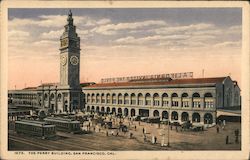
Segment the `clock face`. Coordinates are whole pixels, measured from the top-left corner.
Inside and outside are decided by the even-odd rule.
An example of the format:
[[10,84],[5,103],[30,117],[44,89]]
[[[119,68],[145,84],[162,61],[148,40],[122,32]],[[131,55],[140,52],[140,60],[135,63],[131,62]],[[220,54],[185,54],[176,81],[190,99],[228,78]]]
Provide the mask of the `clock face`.
[[68,39],[65,39],[61,40],[61,47],[64,47],[68,45]]
[[70,61],[72,65],[77,65],[79,62],[79,60],[77,56],[71,56]]
[[61,63],[62,65],[66,65],[67,61],[67,57],[66,56],[62,56],[61,59]]

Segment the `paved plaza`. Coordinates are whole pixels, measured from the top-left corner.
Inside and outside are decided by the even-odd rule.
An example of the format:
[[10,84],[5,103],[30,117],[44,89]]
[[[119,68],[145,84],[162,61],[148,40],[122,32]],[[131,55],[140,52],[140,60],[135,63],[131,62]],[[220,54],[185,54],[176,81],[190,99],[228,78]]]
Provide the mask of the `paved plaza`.
[[[9,131],[9,150],[115,150],[185,150],[241,150],[241,142],[237,143],[235,141],[235,135],[234,131],[237,129],[241,130],[241,124],[236,122],[227,122],[224,129],[219,125],[219,133],[217,133],[217,127],[205,128],[204,131],[182,131],[180,127],[172,126],[172,131],[169,126],[169,139],[170,147],[166,146],[168,139],[168,125],[162,124],[152,124],[144,122],[132,121],[128,118],[123,119],[117,118],[111,118],[114,126],[118,126],[120,121],[128,127],[128,132],[122,132],[117,129],[108,129],[92,122],[90,122],[89,134],[74,134],[59,132],[57,132],[57,137],[53,139],[45,140],[24,135],[18,135],[13,131]],[[156,143],[152,144],[152,136],[156,137]],[[227,135],[229,140],[229,144],[226,144],[226,139]],[[110,116],[105,119],[110,120]],[[145,133],[143,135],[143,129]]]

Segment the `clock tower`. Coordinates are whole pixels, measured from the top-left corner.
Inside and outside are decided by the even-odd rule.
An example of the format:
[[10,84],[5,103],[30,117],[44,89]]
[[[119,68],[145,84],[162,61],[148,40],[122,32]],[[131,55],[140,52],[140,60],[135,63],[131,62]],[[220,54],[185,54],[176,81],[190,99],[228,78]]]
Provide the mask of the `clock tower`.
[[79,79],[80,65],[80,39],[78,36],[76,32],[76,28],[73,23],[73,20],[71,11],[69,11],[67,20],[67,24],[64,27],[64,31],[60,39],[60,85],[63,86],[73,89],[75,88],[75,89],[80,87]]

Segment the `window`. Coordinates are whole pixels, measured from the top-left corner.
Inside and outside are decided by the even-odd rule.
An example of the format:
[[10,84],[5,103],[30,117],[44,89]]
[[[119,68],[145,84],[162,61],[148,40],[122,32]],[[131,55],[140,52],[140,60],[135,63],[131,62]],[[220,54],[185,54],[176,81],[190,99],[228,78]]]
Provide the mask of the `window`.
[[155,106],[159,106],[160,104],[160,98],[158,94],[156,92],[153,96],[153,105]]
[[124,104],[129,104],[129,97],[127,93],[125,93],[124,98]]
[[183,101],[182,103],[182,107],[189,107],[189,102],[187,101]]
[[145,104],[146,105],[151,105],[151,97],[149,93],[147,93],[145,97],[145,101],[146,99]]
[[110,94],[107,94],[107,103],[110,103]]
[[112,96],[112,104],[116,104],[116,95],[114,93]]
[[118,97],[118,104],[122,104],[122,94],[119,94]]
[[143,105],[143,96],[140,92],[138,95],[138,105]]
[[196,108],[200,108],[201,106],[201,105],[200,101],[194,101],[193,103],[193,107]]
[[136,97],[134,93],[132,94],[131,95],[131,103],[132,105],[136,105]]
[[178,101],[172,101],[172,106],[174,107],[178,107]]

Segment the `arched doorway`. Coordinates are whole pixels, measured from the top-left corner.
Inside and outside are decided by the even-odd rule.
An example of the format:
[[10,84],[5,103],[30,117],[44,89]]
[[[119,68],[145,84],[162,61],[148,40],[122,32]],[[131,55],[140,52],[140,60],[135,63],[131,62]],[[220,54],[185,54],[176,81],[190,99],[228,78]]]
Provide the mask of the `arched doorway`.
[[125,108],[124,111],[124,116],[128,116],[128,108]]
[[122,109],[120,108],[118,108],[118,114],[121,115],[122,115]]
[[107,107],[106,110],[107,113],[110,114],[110,107]]
[[112,114],[116,114],[116,108],[112,108]]
[[134,116],[135,116],[135,109],[131,109],[131,117]]
[[188,121],[189,120],[189,116],[187,112],[183,112],[181,116],[181,121],[184,122]]
[[162,114],[162,118],[167,119],[168,119],[168,112],[167,111],[163,111]]
[[97,114],[100,110],[98,105],[96,108],[96,109]]
[[87,112],[90,112],[90,106],[87,106]]
[[104,112],[105,110],[105,108],[103,107],[101,107],[101,111]]
[[204,123],[207,124],[212,124],[213,122],[213,117],[211,113],[206,113],[204,116]]
[[95,107],[93,105],[91,108],[91,112],[94,112],[95,111]]
[[192,121],[195,122],[200,122],[200,114],[196,112],[194,113],[193,113],[192,117]]
[[159,117],[159,111],[158,110],[154,110],[153,115],[155,117]]
[[175,111],[173,111],[171,115],[171,120],[178,120],[178,113]]

